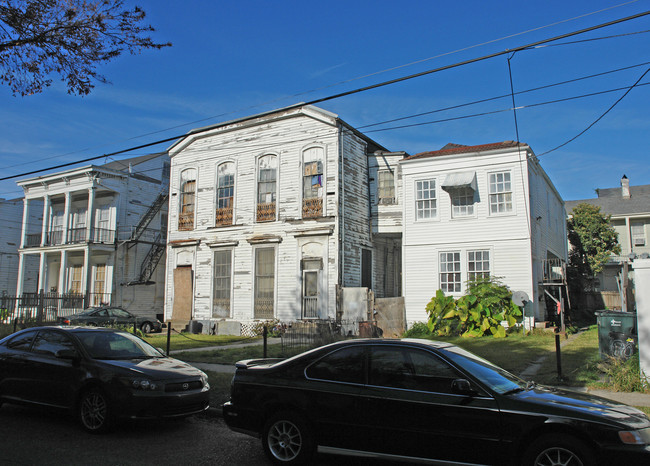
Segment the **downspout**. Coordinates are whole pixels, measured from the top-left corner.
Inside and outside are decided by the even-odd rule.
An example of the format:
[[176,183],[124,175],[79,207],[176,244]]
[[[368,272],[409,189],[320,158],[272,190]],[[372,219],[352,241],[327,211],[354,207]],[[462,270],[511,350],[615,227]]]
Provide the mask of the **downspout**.
[[341,290],[344,286],[344,271],[345,255],[344,251],[345,245],[345,194],[343,178],[344,153],[342,143],[342,127],[339,125],[338,143],[339,159],[339,181],[338,179],[339,187],[339,208],[340,212],[339,219],[339,241],[340,245],[339,250],[339,268],[340,266],[339,275],[339,281]]

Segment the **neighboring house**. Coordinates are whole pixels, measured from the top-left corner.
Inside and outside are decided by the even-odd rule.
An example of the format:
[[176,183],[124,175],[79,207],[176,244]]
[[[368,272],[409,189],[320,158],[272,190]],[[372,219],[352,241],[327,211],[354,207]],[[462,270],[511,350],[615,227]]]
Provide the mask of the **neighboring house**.
[[[20,243],[23,209],[23,200],[22,198],[8,200],[0,199],[0,218],[2,222],[2,227],[0,230],[0,296],[6,295],[13,296],[16,292],[16,278],[18,270],[18,248]],[[37,221],[37,218],[31,218],[32,222]]]
[[[513,291],[524,291],[530,299],[535,320],[548,320],[545,306],[546,290],[559,298],[556,277],[544,270],[561,271],[567,259],[567,247],[564,202],[528,145],[511,141],[473,146],[447,145],[441,150],[409,156],[400,162],[403,190],[403,280],[407,322],[426,321],[425,307],[438,290],[457,297],[465,293],[467,280],[489,276],[498,277]],[[527,320],[526,326],[532,325],[532,320]]]
[[[168,185],[170,164],[167,153],[157,153],[114,162],[99,166],[92,165],[22,180],[17,183],[25,192],[22,228],[20,239],[17,294],[43,292],[69,296],[58,301],[58,313],[65,314],[74,311],[73,307],[96,305],[103,303],[120,305],[135,313],[154,312],[162,315],[164,290],[164,258],[166,238]],[[41,216],[38,222],[30,220],[35,215]]]
[[[597,198],[567,201],[566,206],[569,215],[578,204],[585,203],[600,207],[602,214],[611,216],[610,223],[618,234],[618,241],[621,247],[621,256],[612,255],[604,270],[595,277],[593,291],[601,293],[603,301],[602,305],[608,308],[621,308],[621,286],[625,280],[623,276],[624,271],[622,266],[630,261],[629,256],[650,253],[650,185],[630,186],[628,178],[623,174],[619,188],[596,189]],[[630,270],[630,279],[633,279],[633,274]],[[600,309],[603,307],[595,306]]]
[[169,238],[167,252],[166,318],[179,325],[198,320],[220,332],[238,332],[241,326],[261,320],[291,321],[336,318],[338,291],[344,287],[364,287],[374,290],[376,297],[400,296],[401,213],[397,162],[405,153],[391,153],[329,112],[312,106],[302,106],[279,110],[194,130],[169,149],[171,160]]

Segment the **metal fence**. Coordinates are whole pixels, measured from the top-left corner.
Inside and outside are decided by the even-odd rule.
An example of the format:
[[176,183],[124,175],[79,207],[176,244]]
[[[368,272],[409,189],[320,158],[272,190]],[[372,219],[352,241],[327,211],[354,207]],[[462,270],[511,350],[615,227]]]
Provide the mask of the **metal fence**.
[[301,347],[308,348],[313,348],[341,340],[354,333],[345,331],[348,329],[355,328],[360,329],[360,323],[351,321],[317,320],[310,320],[278,324],[272,329],[268,330],[273,333],[280,333],[283,350],[288,349]]
[[38,324],[56,322],[58,318],[68,316],[79,312],[91,306],[110,305],[112,301],[111,293],[88,293],[84,294],[68,293],[62,294],[41,292],[39,293],[25,293],[19,296],[0,296],[0,323],[8,324],[17,320],[23,323],[33,322]]

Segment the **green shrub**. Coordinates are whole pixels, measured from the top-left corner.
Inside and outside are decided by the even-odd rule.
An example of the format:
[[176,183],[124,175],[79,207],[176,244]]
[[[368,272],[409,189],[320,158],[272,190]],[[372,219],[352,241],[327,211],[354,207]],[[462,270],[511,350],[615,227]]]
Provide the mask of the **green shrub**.
[[512,302],[510,290],[495,277],[490,278],[468,282],[468,293],[455,300],[452,296],[445,296],[443,290],[437,290],[436,295],[426,306],[427,313],[429,314],[428,329],[433,333],[440,336],[459,335],[465,337],[477,337],[491,335],[495,337],[502,338],[506,336],[506,330],[500,323],[505,320],[511,328],[520,320],[522,314],[521,309]]
[[414,322],[410,327],[410,328],[405,331],[403,335],[404,338],[428,338],[433,335],[429,329],[427,324],[423,322]]

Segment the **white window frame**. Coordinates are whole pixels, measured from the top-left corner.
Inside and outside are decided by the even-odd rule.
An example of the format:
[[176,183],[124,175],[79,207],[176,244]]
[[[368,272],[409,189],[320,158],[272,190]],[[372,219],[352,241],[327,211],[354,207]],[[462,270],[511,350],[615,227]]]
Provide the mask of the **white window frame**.
[[[253,308],[253,319],[260,319],[275,318],[277,311],[277,293],[278,271],[277,265],[278,259],[278,248],[274,245],[270,244],[258,245],[253,250],[253,268],[252,266],[253,274],[253,288],[252,292]],[[272,250],[274,255],[273,260],[273,288],[272,286],[273,296],[272,301],[273,312],[273,316],[258,316],[255,310],[256,300],[258,289],[257,278],[258,280],[258,262],[257,260],[259,251],[266,249]]]
[[237,167],[236,162],[229,160],[228,160],[217,163],[215,171],[215,198],[213,214],[215,216],[213,225],[218,226],[227,226],[228,224],[221,223],[217,224],[216,217],[216,209],[223,208],[227,208],[228,206],[224,207],[220,207],[220,201],[223,199],[227,199],[227,197],[220,197],[220,191],[222,187],[220,184],[220,173],[221,167],[231,167],[231,171],[226,172],[226,174],[232,174],[232,194],[230,204],[231,209],[232,207],[232,221],[231,225],[235,225],[235,206],[237,182]]
[[[438,253],[439,261],[439,287],[443,292],[455,294],[463,292],[463,277],[461,251],[457,250],[451,251],[441,251]],[[449,284],[453,284],[453,289],[449,290]],[[449,264],[453,264],[453,269],[449,269]],[[447,260],[451,258],[453,260]],[[451,280],[448,278],[454,278]]]
[[[177,229],[181,231],[191,231],[196,229],[196,223],[197,202],[198,198],[197,194],[198,190],[198,169],[191,167],[183,169],[180,173],[179,180],[178,219],[176,225]],[[193,197],[191,205],[192,205],[192,223],[191,228],[180,229],[180,221],[181,217],[184,213],[184,205],[190,205],[190,203],[186,201],[186,196],[190,195]],[[193,192],[187,191],[184,190],[185,184],[194,181],[194,187]]]
[[377,178],[377,194],[378,204],[396,204],[395,169],[382,169],[378,171]]
[[[266,222],[277,221],[278,217],[278,198],[279,176],[279,169],[280,163],[278,154],[268,153],[258,157],[256,160],[256,173],[255,198],[254,219],[256,223],[258,222],[262,223]],[[261,165],[264,159],[273,160],[274,162],[275,177],[274,181],[275,185],[275,190],[264,193],[271,196],[271,203],[274,203],[274,219],[268,219],[258,220],[258,206],[261,204],[267,204],[270,202],[260,202],[261,191],[260,189],[262,183],[268,183],[268,181],[261,181]]]
[[[514,201],[513,176],[511,170],[502,170],[488,173],[489,205],[489,209],[490,215],[508,215],[514,213]],[[507,174],[508,181],[505,179]]]
[[[438,217],[437,194],[437,181],[435,178],[416,180],[414,185],[415,191],[415,220],[419,221],[436,220]],[[423,197],[425,193],[429,194],[433,193],[433,197]],[[429,216],[424,216],[425,211],[429,213]],[[427,183],[427,187],[423,186]]]
[[467,250],[467,280],[470,281],[474,280],[480,275],[482,279],[488,278],[492,276],[492,252],[488,249]]
[[[302,150],[301,155],[302,166],[301,167],[301,205],[300,207],[301,217],[304,217],[304,203],[308,200],[321,199],[321,213],[319,217],[325,216],[325,210],[326,204],[325,200],[326,186],[325,161],[326,157],[325,147],[318,145],[312,145]],[[306,197],[306,184],[312,176],[321,176],[321,181],[320,188],[317,189],[317,196]],[[320,172],[315,174],[307,174],[307,164],[316,163],[316,167],[320,166]]]
[[[212,318],[230,318],[233,314],[233,272],[234,268],[233,253],[233,248],[216,248],[212,250],[212,309]],[[228,279],[228,304],[227,315],[215,315],[215,303],[217,287],[216,286],[216,282],[217,278],[223,279]],[[229,275],[220,275],[217,277],[216,270],[217,265],[216,260],[217,253],[229,257]],[[225,288],[221,286],[220,290],[225,290]]]
[[450,199],[452,211],[452,218],[462,218],[475,217],[475,190],[469,187],[461,187],[457,188],[453,188],[449,190]]

